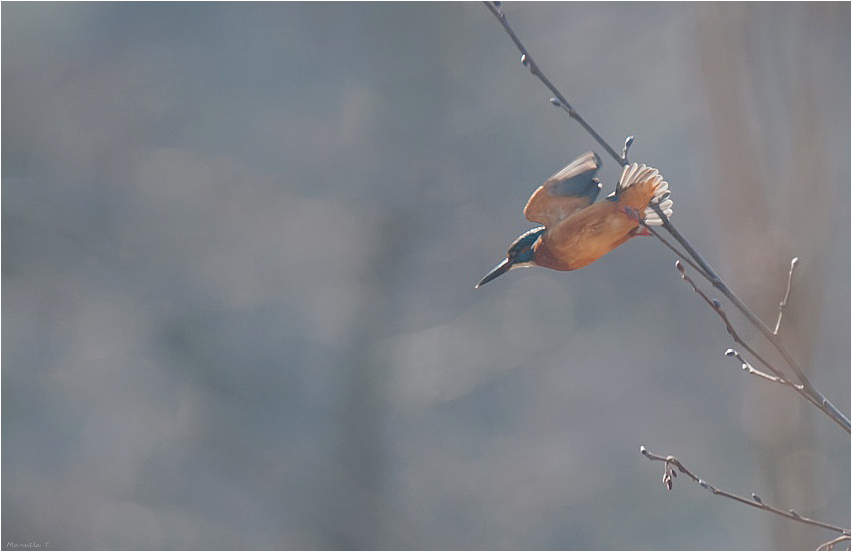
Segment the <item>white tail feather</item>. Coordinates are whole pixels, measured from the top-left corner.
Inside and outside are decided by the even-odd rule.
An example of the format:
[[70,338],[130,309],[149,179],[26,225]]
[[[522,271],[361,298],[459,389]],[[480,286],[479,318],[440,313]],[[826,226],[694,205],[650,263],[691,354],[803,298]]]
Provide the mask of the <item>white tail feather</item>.
[[[658,202],[661,210],[667,218],[672,216],[672,209],[673,201],[669,199],[670,193],[668,189],[668,184],[655,168],[649,167],[643,164],[634,163],[624,167],[621,177],[617,186],[617,193],[635,184],[650,181],[654,184],[654,196],[651,202]],[[654,210],[649,206],[643,214],[645,223],[649,225],[662,225],[662,220]]]

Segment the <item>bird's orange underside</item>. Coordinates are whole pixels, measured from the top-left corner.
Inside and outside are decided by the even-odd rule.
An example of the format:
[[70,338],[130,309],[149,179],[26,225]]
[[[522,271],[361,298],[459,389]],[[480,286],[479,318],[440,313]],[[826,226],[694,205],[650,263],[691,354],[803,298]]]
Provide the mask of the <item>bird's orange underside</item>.
[[552,226],[547,228],[535,250],[535,261],[537,265],[563,271],[579,269],[593,262],[631,238],[639,224],[624,212],[626,208],[641,213],[647,208],[654,195],[654,188],[651,182],[633,184],[620,194],[617,201],[604,200],[579,210]]

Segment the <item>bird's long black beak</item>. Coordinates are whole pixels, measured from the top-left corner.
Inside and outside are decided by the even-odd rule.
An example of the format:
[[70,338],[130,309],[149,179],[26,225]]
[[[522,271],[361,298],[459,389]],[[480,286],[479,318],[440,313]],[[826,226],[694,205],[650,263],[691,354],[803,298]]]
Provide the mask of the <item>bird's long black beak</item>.
[[507,272],[511,269],[513,263],[510,262],[508,258],[505,259],[482,278],[480,282],[474,288],[478,288],[490,281]]

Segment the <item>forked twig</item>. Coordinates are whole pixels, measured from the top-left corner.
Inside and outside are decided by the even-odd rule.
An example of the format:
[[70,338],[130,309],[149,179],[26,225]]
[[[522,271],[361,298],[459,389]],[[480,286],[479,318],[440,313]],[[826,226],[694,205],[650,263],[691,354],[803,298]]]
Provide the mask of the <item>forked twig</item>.
[[[795,373],[801,384],[802,390],[801,394],[839,425],[848,433],[850,432],[850,420],[834,406],[812,383],[778,338],[725,283],[677,230],[655,202],[650,207],[656,212],[663,222],[663,227],[685,248],[700,267],[699,273],[703,276],[731,302],[764,336],[776,349]],[[726,322],[729,328],[730,324]]]
[[733,349],[729,349],[725,352],[725,356],[731,356],[741,361],[743,369],[749,373],[789,387],[801,395],[819,409],[823,410],[823,406],[819,403],[809,394],[805,390],[803,385],[791,382],[786,375],[776,368],[766,359],[745,342],[735,329],[719,301],[707,296],[686,273],[684,268],[680,261],[676,261],[676,268],[680,273],[683,280],[689,284],[694,292],[700,296],[723,321],[727,331],[735,343],[742,347],[770,371],[772,375],[768,374],[756,369],[741,356],[739,352]]
[[[658,202],[652,202],[650,206],[662,220],[663,227],[685,249],[691,260],[676,250],[656,232],[652,232],[658,239],[694,268],[729,300],[764,336],[781,355],[796,375],[802,387],[801,393],[849,434],[852,429],[849,418],[837,409],[811,382],[799,365],[777,337],[777,330],[780,326],[781,311],[775,333],[767,327],[715,272],[709,264],[679,232],[660,208]],[[632,136],[627,139],[621,156],[590,126],[543,73],[512,29],[500,7],[500,3],[485,1],[485,5],[498,20],[521,53],[521,62],[556,96],[550,100],[552,104],[563,109],[571,118],[575,120],[621,165],[627,165],[627,151],[632,141]],[[781,308],[786,302],[786,295]]]
[[[726,356],[733,357],[739,361],[743,370],[752,375],[758,376],[773,382],[792,386],[799,390],[802,386],[791,383],[781,375],[771,375],[754,368],[748,361],[743,358],[737,350],[729,348],[725,353]],[[778,373],[773,370],[774,373]]]
[[699,295],[723,321],[727,331],[735,343],[741,346],[769,370],[773,375],[767,374],[755,368],[741,356],[739,352],[733,349],[728,349],[724,355],[738,359],[741,363],[742,368],[750,374],[790,387],[819,409],[824,411],[824,406],[818,402],[813,396],[806,392],[803,385],[794,383],[785,375],[743,340],[732,324],[726,313],[718,300],[712,299],[699,289],[695,283],[685,272],[683,265],[676,261],[676,267],[680,273],[683,280],[687,282],[695,293]]
[[852,540],[851,535],[842,535],[822,544],[816,548],[817,551],[828,550],[834,550],[834,546],[844,541],[848,541]]
[[686,475],[703,488],[717,495],[739,502],[758,509],[764,510],[789,519],[840,533],[842,538],[834,540],[838,542],[849,538],[850,530],[842,527],[812,519],[801,515],[794,510],[783,510],[765,503],[758,495],[752,494],[751,500],[719,488],[706,482],[688,469],[675,456],[660,456],[649,451],[642,445],[639,450],[647,459],[654,461],[660,461],[664,463],[664,473],[663,480],[668,491],[673,488],[673,479],[676,475],[675,468],[681,473]]

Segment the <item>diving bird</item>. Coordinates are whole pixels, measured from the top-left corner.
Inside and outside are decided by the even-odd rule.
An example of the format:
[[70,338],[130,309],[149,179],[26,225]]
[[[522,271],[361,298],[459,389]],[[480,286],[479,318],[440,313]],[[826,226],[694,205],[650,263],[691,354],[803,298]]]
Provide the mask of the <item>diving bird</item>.
[[635,163],[625,166],[614,192],[602,201],[594,203],[602,185],[595,176],[601,162],[598,155],[589,150],[544,182],[530,197],[524,209],[524,215],[529,220],[543,225],[525,232],[512,243],[504,260],[481,279],[476,288],[515,268],[537,266],[563,271],[575,270],[586,266],[633,237],[651,234],[641,225],[640,220],[649,225],[662,225],[662,220],[649,205],[654,201],[658,202],[661,210],[667,217],[671,216],[672,206],[668,185],[656,169]]

